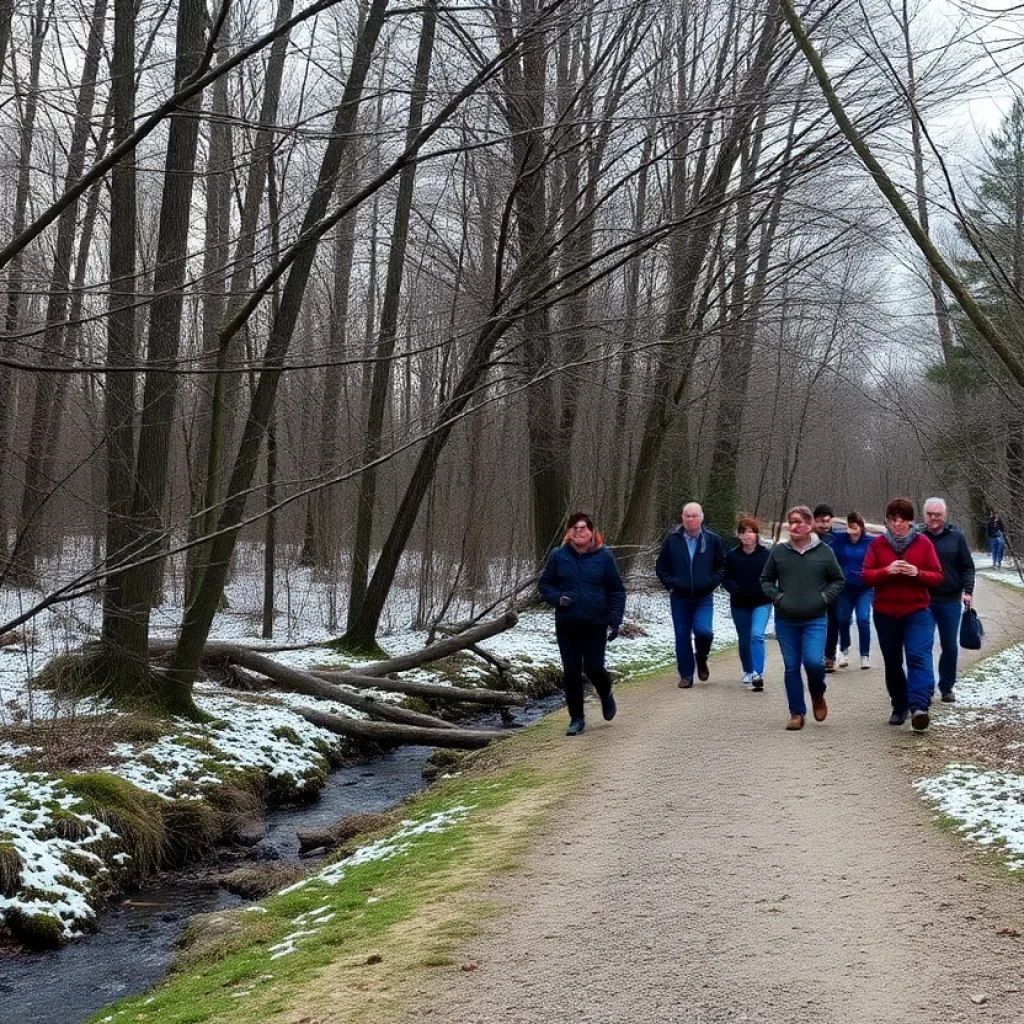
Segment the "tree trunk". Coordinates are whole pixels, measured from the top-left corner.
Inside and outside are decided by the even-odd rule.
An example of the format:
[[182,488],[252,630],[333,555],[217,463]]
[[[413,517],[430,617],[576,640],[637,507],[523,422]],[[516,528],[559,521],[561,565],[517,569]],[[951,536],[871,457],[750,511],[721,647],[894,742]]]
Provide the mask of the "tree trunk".
[[[221,76],[213,85],[209,123],[208,157],[205,176],[206,206],[203,271],[202,324],[202,366],[217,366],[220,333],[225,323],[226,305],[227,265],[231,218],[232,141],[228,121],[230,115],[227,76]],[[203,535],[208,480],[210,439],[213,403],[211,390],[209,399],[202,391],[196,422],[197,447],[191,474],[192,479],[188,541],[195,541]],[[197,576],[197,569],[202,547],[198,545],[189,549],[186,558],[185,583],[185,606],[191,601]],[[218,62],[222,62],[227,53],[226,47],[219,47]]]
[[[283,33],[274,40],[268,61],[258,129],[248,169],[237,242],[231,262],[232,270],[225,321],[230,324],[238,314],[248,293],[248,280],[253,264],[259,213],[262,207],[270,157],[275,144],[274,126],[277,120],[283,74],[289,39],[288,33]],[[226,394],[228,381],[225,372],[235,335],[218,336],[215,366],[219,373],[215,375],[208,408],[203,415],[203,423],[207,425],[207,435],[201,443],[200,456],[206,467],[198,527],[199,535],[208,536],[213,530],[220,514],[225,436],[227,425]],[[191,561],[188,588],[190,605],[208,558],[208,544],[196,549]],[[275,27],[279,28],[291,18],[295,0],[279,0]]]
[[[339,223],[335,244],[333,284],[333,304],[329,328],[328,365],[325,371],[321,409],[318,479],[324,481],[329,478],[337,462],[339,413],[346,371],[341,364],[346,357],[349,337],[350,295],[356,239],[356,215],[354,211]],[[334,567],[338,536],[336,517],[337,486],[321,486],[308,498],[301,564],[329,570]],[[355,190],[357,162],[354,156],[348,162],[339,191],[344,200],[350,199]]]
[[267,511],[264,539],[264,577],[261,638],[268,639],[273,638],[275,604],[276,532],[276,515],[273,510],[276,504],[277,444],[275,418],[272,414],[267,433],[266,471],[267,476],[266,489],[266,503]]
[[[365,78],[385,16],[388,0],[374,0],[359,37],[343,99],[321,165],[318,182],[303,221],[302,236],[306,240],[296,252],[271,329],[257,388],[251,403],[229,487],[200,585],[183,621],[179,643],[168,674],[175,686],[190,690],[226,578],[231,557],[264,436],[272,411],[284,360],[292,338],[322,231],[316,232],[336,189],[342,162],[353,140]],[[225,330],[232,330],[233,320]]]
[[312,724],[344,736],[367,740],[387,746],[399,746],[408,745],[464,749],[480,749],[497,740],[507,738],[508,734],[497,730],[478,730],[462,728],[429,728],[391,723],[375,723],[346,718],[310,709],[299,708],[294,710]]
[[366,689],[376,689],[429,699],[457,703],[474,703],[489,707],[525,706],[529,702],[526,696],[510,691],[494,690],[484,687],[468,688],[390,679],[386,677],[359,675],[349,672],[320,671],[313,673],[317,678],[336,684]]
[[[43,474],[43,466],[54,461],[47,444],[58,441],[52,424],[60,418],[56,398],[65,375],[45,372],[37,376],[28,447],[25,459],[25,478],[20,516],[18,565],[23,582],[35,579],[35,563],[41,549],[43,509],[53,482]],[[41,362],[44,368],[54,368],[59,364],[64,351],[69,293],[78,209],[77,202],[65,208],[58,220],[42,342]],[[65,190],[82,175],[90,133],[96,90],[96,79],[104,39],[107,0],[94,0],[85,52],[65,175]]]
[[479,333],[451,397],[436,414],[433,427],[421,452],[378,559],[365,598],[355,619],[350,619],[346,632],[339,643],[347,649],[368,650],[375,646],[379,621],[399,563],[434,475],[438,462],[457,419],[462,415],[487,373],[495,346],[512,324],[511,320],[495,317],[487,322]]
[[762,102],[779,32],[778,0],[771,0],[764,16],[758,48],[738,94],[731,123],[706,181],[692,208],[692,224],[679,256],[671,261],[672,284],[664,336],[674,342],[664,347],[660,356],[635,473],[622,523],[617,533],[616,544],[624,550],[627,560],[639,550],[645,534],[661,450],[672,421],[671,395],[674,387],[678,393],[685,389],[700,336],[692,336],[692,306],[702,267],[708,255],[713,232],[720,219],[719,211],[726,196],[741,143],[748,133]]
[[[548,237],[547,167],[550,156],[545,138],[546,33],[536,30],[525,40],[521,58],[506,63],[503,76],[504,104],[516,177],[514,192],[518,241],[518,270],[524,295],[542,295],[552,277]],[[522,317],[524,379],[529,382],[527,397],[528,444],[533,514],[535,559],[541,560],[561,536],[561,530],[570,500],[570,478],[564,471],[558,407],[554,389],[551,317],[547,303],[526,307]],[[498,39],[508,49],[514,36],[508,0],[499,0],[494,6]],[[538,13],[537,0],[522,0],[522,21],[529,23]]]
[[333,701],[378,718],[396,723],[427,728],[447,729],[455,727],[433,716],[411,711],[396,704],[373,700],[364,696],[347,693],[336,683],[324,681],[322,677],[283,665],[255,652],[242,649],[229,653],[229,662],[259,673],[289,691]]
[[7,54],[10,42],[12,21],[15,0],[0,0],[0,82],[5,69]]
[[[24,229],[31,191],[32,154],[35,140],[35,124],[38,108],[41,58],[43,45],[53,18],[53,0],[36,0],[35,9],[30,19],[29,77],[24,90],[24,108],[21,112],[16,186],[11,230],[16,235]],[[12,439],[16,386],[13,370],[0,367],[0,478],[10,481],[10,458],[13,451]],[[6,285],[6,299],[1,352],[9,352],[19,330],[23,308],[23,256],[19,253],[10,263]],[[33,582],[34,566],[23,563],[20,557],[20,545],[16,544],[12,557],[11,574],[13,578],[29,584]],[[8,514],[5,509],[7,486],[0,490],[0,554],[6,554],[7,546]],[[11,17],[7,15],[7,30],[9,35]]]
[[[369,396],[364,451],[364,468],[359,480],[355,534],[352,553],[348,618],[350,624],[357,615],[365,593],[372,543],[377,481],[377,461],[381,452],[385,407],[391,376],[391,365],[396,343],[399,312],[416,170],[415,163],[403,169],[400,178],[387,269],[386,281]],[[423,124],[423,113],[429,82],[437,18],[437,0],[429,0],[423,12],[416,66],[412,85],[405,144],[410,147]]]
[[[110,288],[107,325],[107,371],[105,384],[104,427],[107,449],[106,509],[107,513],[105,556],[107,568],[120,563],[128,548],[133,488],[135,397],[135,374],[127,369],[135,363],[137,191],[135,152],[129,152],[112,168],[110,191]],[[102,640],[110,667],[110,677],[129,688],[141,687],[147,677],[148,651],[142,631],[127,627],[127,618],[136,613],[125,597],[122,578],[108,581],[104,598]],[[113,143],[115,148],[133,134],[135,115],[134,57],[135,53],[135,0],[114,0],[114,39],[111,63],[111,86],[113,106]]]
[[[165,160],[165,172],[153,284],[154,298],[150,308],[147,365],[134,476],[133,497],[128,537],[128,565],[115,573],[110,586],[120,597],[108,632],[129,651],[145,652],[148,639],[149,613],[160,587],[162,559],[151,557],[158,554],[164,540],[161,519],[167,486],[170,439],[176,401],[178,375],[174,371],[180,347],[184,281],[201,96],[197,94],[171,122]],[[181,0],[178,12],[175,78],[176,89],[204,67],[206,0]],[[169,681],[146,688],[154,702],[165,710],[195,714],[189,689]]]
[[732,533],[740,507],[739,462],[743,419],[757,333],[783,203],[792,178],[792,157],[796,126],[802,107],[798,101],[794,107],[782,160],[782,169],[764,219],[753,278],[748,291],[747,284],[749,243],[753,228],[750,218],[750,196],[759,159],[767,108],[762,109],[754,136],[753,151],[745,156],[741,197],[737,209],[736,233],[738,250],[735,265],[732,298],[728,313],[721,367],[720,399],[715,421],[710,474],[705,505],[706,519],[713,528]]

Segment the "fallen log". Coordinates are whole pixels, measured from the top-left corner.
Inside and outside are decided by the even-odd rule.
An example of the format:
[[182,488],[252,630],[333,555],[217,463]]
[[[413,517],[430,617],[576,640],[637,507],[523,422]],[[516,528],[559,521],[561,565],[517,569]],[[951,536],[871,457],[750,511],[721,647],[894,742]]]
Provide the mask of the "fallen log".
[[398,692],[411,696],[417,696],[461,703],[476,703],[493,707],[525,706],[530,700],[524,695],[507,691],[492,690],[485,687],[458,687],[372,677],[349,671],[339,671],[325,670],[312,673],[316,678],[335,685],[342,684],[360,688],[374,688],[389,692]]
[[344,691],[338,685],[326,682],[309,673],[283,665],[250,650],[240,649],[229,656],[230,662],[259,673],[288,689],[302,694],[332,700],[361,711],[373,717],[400,724],[435,729],[454,729],[455,726],[438,718],[381,701]]
[[416,667],[441,659],[509,629],[516,625],[519,617],[513,612],[508,612],[502,616],[479,624],[469,629],[436,642],[420,650],[354,669],[352,674],[364,676],[382,676]]
[[428,728],[394,723],[372,722],[345,718],[307,708],[295,708],[295,712],[311,723],[338,734],[368,740],[386,746],[412,745],[466,749],[478,749],[486,746],[495,740],[505,738],[509,734],[495,730],[480,730],[456,728]]

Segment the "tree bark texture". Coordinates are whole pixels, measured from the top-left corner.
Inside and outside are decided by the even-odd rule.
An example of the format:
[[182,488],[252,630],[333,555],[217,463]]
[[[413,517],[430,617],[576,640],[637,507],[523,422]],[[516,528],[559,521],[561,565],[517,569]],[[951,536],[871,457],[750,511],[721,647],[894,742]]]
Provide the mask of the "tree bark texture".
[[284,360],[292,338],[320,237],[315,231],[335,191],[343,160],[353,138],[365,79],[386,12],[387,0],[374,0],[361,33],[330,141],[322,160],[317,186],[304,217],[302,235],[309,237],[292,264],[272,326],[259,379],[242,436],[225,502],[218,523],[218,532],[211,543],[209,559],[193,602],[186,611],[177,650],[168,674],[174,685],[190,689],[227,576],[228,568],[266,428],[271,415]]
[[[365,595],[372,543],[378,471],[376,463],[381,453],[384,419],[398,328],[399,313],[416,171],[416,165],[409,165],[400,174],[377,343],[366,410],[366,430],[364,444],[364,469],[359,479],[350,581],[349,622],[354,620]],[[411,147],[422,126],[433,52],[437,18],[437,0],[428,0],[423,12],[419,45],[411,92],[405,146]]]

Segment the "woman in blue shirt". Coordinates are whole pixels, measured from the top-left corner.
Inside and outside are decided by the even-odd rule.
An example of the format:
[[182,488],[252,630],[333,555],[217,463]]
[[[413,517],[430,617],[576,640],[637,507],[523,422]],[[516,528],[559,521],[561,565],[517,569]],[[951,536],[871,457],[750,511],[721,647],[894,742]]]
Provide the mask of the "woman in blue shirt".
[[850,511],[847,516],[847,531],[836,535],[833,545],[833,550],[844,574],[845,585],[837,600],[837,613],[839,624],[840,667],[846,667],[849,663],[848,651],[851,645],[851,622],[855,612],[858,632],[860,663],[862,669],[870,669],[870,619],[873,595],[873,590],[864,584],[861,573],[865,556],[872,539],[866,535],[865,521],[857,511]]

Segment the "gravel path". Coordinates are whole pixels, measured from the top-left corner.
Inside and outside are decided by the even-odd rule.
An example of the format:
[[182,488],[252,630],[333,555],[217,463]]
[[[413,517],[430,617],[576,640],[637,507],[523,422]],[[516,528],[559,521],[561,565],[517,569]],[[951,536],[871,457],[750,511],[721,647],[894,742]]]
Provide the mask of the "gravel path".
[[[794,734],[782,730],[787,717],[777,645],[770,638],[766,692],[753,695],[739,686],[738,660],[732,651],[713,657],[711,681],[680,692],[673,677],[620,689],[620,716],[608,727],[588,704],[588,730],[570,743],[585,745],[589,779],[493,897],[507,906],[461,953],[459,965],[435,973],[436,990],[420,1000],[418,1014],[456,1024],[524,1024],[758,1021],[767,1024],[1024,1021],[1024,938],[1024,890],[934,823],[932,814],[911,789],[905,762],[935,737],[890,728],[881,669],[848,669],[829,676],[829,720]],[[1024,597],[981,581],[978,604],[988,632],[987,654],[1024,634]]]

